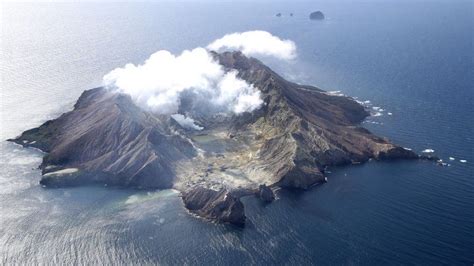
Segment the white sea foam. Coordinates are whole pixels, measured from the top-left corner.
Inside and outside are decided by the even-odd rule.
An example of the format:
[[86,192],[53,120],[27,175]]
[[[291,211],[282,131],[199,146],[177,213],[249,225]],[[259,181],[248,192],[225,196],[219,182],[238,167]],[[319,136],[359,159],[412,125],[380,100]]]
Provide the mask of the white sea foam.
[[467,160],[463,159],[462,159],[458,161],[462,163],[467,163]]
[[381,116],[384,114],[380,112],[376,112],[372,114],[372,116],[377,117]]
[[345,94],[341,93],[342,92],[338,90],[336,91],[328,91],[327,93],[331,95],[338,96],[345,96]]
[[68,168],[64,169],[53,172],[48,173],[43,176],[61,176],[65,175],[72,174],[79,171],[79,169],[77,168]]
[[426,149],[421,152],[425,153],[432,153],[435,151],[432,149]]
[[382,124],[384,123],[375,121],[367,120],[362,123],[374,124],[379,125],[384,125]]
[[449,160],[454,161],[456,159],[453,157],[449,157]]

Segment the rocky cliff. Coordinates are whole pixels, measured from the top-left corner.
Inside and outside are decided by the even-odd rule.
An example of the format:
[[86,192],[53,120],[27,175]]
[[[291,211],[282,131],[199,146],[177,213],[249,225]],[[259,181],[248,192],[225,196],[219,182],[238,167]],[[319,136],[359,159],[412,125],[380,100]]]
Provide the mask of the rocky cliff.
[[[39,148],[46,153],[40,166],[43,176],[40,182],[49,187],[73,186],[94,183],[149,189],[175,188],[181,191],[185,207],[197,215],[221,222],[243,224],[245,220],[244,207],[239,198],[245,195],[256,195],[268,203],[275,198],[270,188],[281,187],[305,189],[325,181],[323,169],[327,166],[362,163],[372,158],[377,160],[410,159],[418,158],[417,154],[390,143],[387,139],[376,136],[358,125],[369,113],[351,98],[331,95],[317,88],[287,81],[256,59],[247,57],[239,52],[226,52],[221,54],[212,53],[215,59],[227,70],[238,70],[238,76],[260,90],[264,105],[254,112],[235,115],[192,116],[204,129],[199,131],[182,128],[172,117],[150,113],[136,106],[129,96],[104,88],[98,88],[86,91],[80,96],[73,110],[24,133],[12,141],[27,147]],[[189,114],[184,101],[179,112]]]

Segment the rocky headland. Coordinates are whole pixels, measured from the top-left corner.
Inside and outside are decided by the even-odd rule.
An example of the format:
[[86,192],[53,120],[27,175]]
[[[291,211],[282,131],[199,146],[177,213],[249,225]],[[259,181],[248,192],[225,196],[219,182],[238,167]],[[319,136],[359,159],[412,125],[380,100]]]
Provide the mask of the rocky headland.
[[[211,220],[241,225],[245,223],[244,205],[239,198],[246,196],[256,196],[266,203],[276,199],[273,191],[277,188],[307,189],[325,181],[324,171],[326,167],[366,162],[370,159],[380,160],[413,159],[420,158],[415,153],[394,144],[385,138],[379,137],[358,125],[370,114],[361,105],[349,97],[332,95],[315,87],[288,82],[257,59],[246,57],[240,52],[211,53],[227,71],[238,70],[238,77],[259,89],[264,103],[261,108],[251,113],[224,116],[220,115],[193,117],[203,130],[192,130],[181,127],[171,116],[153,114],[136,106],[130,96],[102,87],[85,91],[77,101],[73,110],[45,123],[37,128],[27,130],[18,137],[10,140],[26,147],[35,147],[46,153],[40,166],[42,173],[41,184],[47,187],[63,187],[90,184],[102,184],[143,189],[166,189],[173,188],[181,191],[184,205],[190,212]],[[186,113],[186,103],[182,103],[180,112]]]

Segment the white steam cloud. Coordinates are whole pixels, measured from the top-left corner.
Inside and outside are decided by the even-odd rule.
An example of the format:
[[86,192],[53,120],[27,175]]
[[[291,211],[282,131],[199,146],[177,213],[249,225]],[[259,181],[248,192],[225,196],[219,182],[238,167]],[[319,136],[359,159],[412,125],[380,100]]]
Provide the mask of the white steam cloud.
[[296,46],[294,42],[290,40],[283,40],[265,31],[248,31],[241,33],[235,33],[229,34],[209,44],[207,48],[210,50],[218,51],[227,50],[241,50],[245,55],[252,56],[257,56],[261,55],[266,56],[270,56],[286,60],[294,59],[296,56]]
[[[227,71],[214,59],[209,50],[221,51],[226,49],[235,50],[240,50],[247,55],[259,55],[272,56],[282,59],[291,59],[296,56],[295,45],[292,41],[282,40],[265,31],[253,31],[249,32],[229,34],[211,43],[207,49],[199,47],[192,50],[186,50],[178,55],[174,55],[168,51],[162,50],[153,54],[141,65],[128,64],[121,68],[115,69],[103,77],[104,86],[117,89],[121,92],[130,95],[137,105],[156,114],[171,115],[182,127],[198,130],[202,129],[191,117],[175,114],[186,112],[188,116],[194,112],[224,112],[238,114],[245,112],[251,112],[259,108],[262,104],[259,90],[237,76],[237,71]],[[184,104],[188,109],[183,111]]]
[[181,114],[173,114],[175,115],[171,115],[171,116],[178,124],[184,128],[189,129],[198,130],[202,130],[203,128],[195,123],[194,119],[185,116]]
[[207,102],[201,104],[207,104],[222,111],[227,111],[237,113],[250,112],[258,108],[262,103],[260,96],[260,91],[237,77],[236,71],[225,72],[222,66],[216,62],[208,51],[203,48],[196,48],[191,51],[187,50],[176,56],[165,50],[158,51],[150,56],[143,65],[128,64],[124,67],[116,69],[104,76],[104,83],[108,86],[115,86],[122,92],[130,95],[138,105],[158,114],[166,114],[170,115],[178,112],[183,92],[193,93],[196,99]]

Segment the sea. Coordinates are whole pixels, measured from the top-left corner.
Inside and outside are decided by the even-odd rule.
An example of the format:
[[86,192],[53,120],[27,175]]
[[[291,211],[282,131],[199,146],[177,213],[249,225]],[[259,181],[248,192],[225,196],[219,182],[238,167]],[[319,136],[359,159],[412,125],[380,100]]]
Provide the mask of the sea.
[[[160,264],[165,265],[312,265],[472,265],[474,261],[474,48],[474,10],[472,1],[253,1],[229,2],[199,1],[176,1],[115,3],[83,2],[1,3],[0,69],[1,73],[0,176],[0,265],[33,265],[37,264],[82,265]],[[365,164],[329,169],[328,183],[305,191],[280,190],[274,203],[264,204],[252,197],[245,198],[247,225],[243,228],[208,222],[187,214],[176,190],[148,191],[97,186],[53,189],[43,188],[39,183],[41,176],[38,166],[44,154],[37,150],[24,148],[5,140],[70,110],[82,91],[101,85],[103,76],[114,68],[130,63],[140,64],[156,51],[165,49],[177,54],[184,50],[206,45],[225,34],[250,30],[263,30],[296,43],[298,57],[291,62],[263,61],[284,77],[295,82],[314,85],[337,94],[349,95],[364,103],[374,114],[361,124],[371,131],[419,153],[429,148],[449,165],[444,167],[425,161],[369,162]],[[327,17],[322,21],[309,21],[309,13],[320,9]]]

